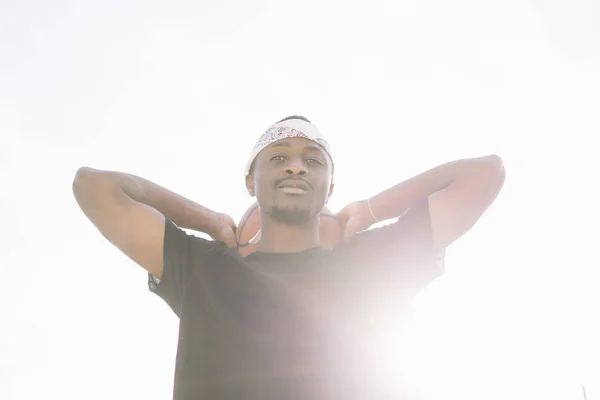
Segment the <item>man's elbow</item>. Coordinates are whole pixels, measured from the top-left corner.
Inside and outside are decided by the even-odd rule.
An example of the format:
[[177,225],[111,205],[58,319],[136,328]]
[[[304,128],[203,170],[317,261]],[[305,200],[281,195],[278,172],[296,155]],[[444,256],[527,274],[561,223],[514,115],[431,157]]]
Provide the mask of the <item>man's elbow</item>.
[[499,177],[503,177],[505,174],[505,170],[503,161],[501,157],[495,154],[490,155],[486,156],[480,158],[483,167],[482,169],[486,170],[488,173],[493,174]]
[[73,180],[72,185],[72,190],[75,197],[79,200],[82,194],[87,193],[98,187],[98,171],[92,168],[83,166],[79,168],[76,173]]
[[72,186],[73,192],[77,192],[75,191],[80,187],[82,182],[89,173],[89,167],[81,167],[77,170],[73,179]]
[[98,171],[92,168],[85,166],[81,166],[76,172],[73,181],[72,185],[74,190],[78,187],[82,186],[91,180],[96,176]]
[[503,162],[500,156],[494,154],[472,159],[468,167],[460,178],[456,180],[454,188],[456,193],[461,192],[464,197],[464,201],[472,204],[468,208],[475,214],[479,215],[494,201],[504,185],[505,177],[505,171]]
[[505,180],[505,170],[502,158],[497,155],[493,154],[487,156],[481,157],[479,165],[476,169],[476,174],[480,176],[480,181],[486,185],[492,192],[499,192],[503,185]]

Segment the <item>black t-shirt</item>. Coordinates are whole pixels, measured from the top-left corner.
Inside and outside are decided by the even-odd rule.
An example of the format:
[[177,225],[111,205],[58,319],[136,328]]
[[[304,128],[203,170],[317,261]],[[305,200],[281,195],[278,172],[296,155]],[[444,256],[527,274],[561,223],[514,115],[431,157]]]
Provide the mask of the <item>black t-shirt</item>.
[[174,390],[174,400],[313,400],[352,399],[369,400],[377,398],[379,388],[364,377],[378,367],[369,362],[369,332],[375,329],[377,317],[401,318],[412,298],[425,286],[443,272],[442,258],[433,251],[428,202],[424,202],[408,211],[394,223],[358,234],[351,241],[332,250],[314,248],[298,253],[253,253],[244,258],[221,242],[203,239],[186,233],[167,220],[165,229],[163,277],[149,277],[150,290],[163,298],[180,319]]

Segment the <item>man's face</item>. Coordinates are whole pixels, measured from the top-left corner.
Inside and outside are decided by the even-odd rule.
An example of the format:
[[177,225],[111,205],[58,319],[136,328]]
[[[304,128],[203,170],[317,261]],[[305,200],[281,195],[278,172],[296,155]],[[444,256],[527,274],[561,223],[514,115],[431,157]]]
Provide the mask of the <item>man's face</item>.
[[333,189],[333,185],[331,181],[332,168],[331,161],[325,151],[313,141],[303,138],[291,138],[275,142],[264,149],[256,157],[252,174],[247,177],[246,184],[251,194],[255,194],[261,211],[271,215],[276,219],[286,223],[297,224],[303,223],[316,216],[323,208]]

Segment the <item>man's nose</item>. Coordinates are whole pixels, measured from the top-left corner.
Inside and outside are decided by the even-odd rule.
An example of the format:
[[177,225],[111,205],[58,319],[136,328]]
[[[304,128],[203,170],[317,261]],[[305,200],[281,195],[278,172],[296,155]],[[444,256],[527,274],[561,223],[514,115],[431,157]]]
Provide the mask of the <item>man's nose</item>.
[[301,176],[306,174],[307,172],[306,168],[303,162],[297,158],[291,158],[286,168],[286,174],[291,175],[299,175]]

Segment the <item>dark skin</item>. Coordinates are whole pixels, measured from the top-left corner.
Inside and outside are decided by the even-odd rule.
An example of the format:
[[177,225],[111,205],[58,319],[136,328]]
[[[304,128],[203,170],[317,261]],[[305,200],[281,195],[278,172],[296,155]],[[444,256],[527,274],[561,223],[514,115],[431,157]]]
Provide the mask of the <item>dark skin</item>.
[[[360,200],[349,204],[335,215],[342,228],[345,242],[351,240],[354,234],[368,229],[379,220],[387,220],[399,217],[413,205],[424,199],[428,199],[435,251],[443,251],[472,227],[495,199],[504,184],[505,173],[502,161],[495,155],[453,161],[438,166],[400,183],[370,198],[371,210],[366,200]],[[256,195],[260,210],[262,232],[259,252],[297,252],[319,246],[319,213],[333,192],[331,161],[324,150],[309,140],[301,138],[290,138],[272,144],[259,153],[254,166],[254,170],[245,181],[251,197]],[[305,181],[309,189],[301,195],[284,194],[279,187],[287,178]]]
[[[256,196],[260,211],[261,227],[261,238],[259,251],[273,253],[285,253],[300,252],[320,245],[319,230],[319,214],[332,194],[334,186],[332,182],[332,163],[326,152],[312,141],[304,138],[290,138],[273,143],[258,154],[251,172],[246,178],[246,186],[251,196]],[[286,192],[285,186],[296,186],[300,189]]]
[[[230,216],[214,211],[143,178],[121,172],[97,170],[83,166],[78,171],[73,182],[73,193],[82,210],[103,236],[130,258],[156,277],[162,277],[165,217],[179,226],[203,232],[231,247],[236,247],[235,222]],[[440,165],[402,182],[366,200],[360,200],[349,204],[336,214],[346,241],[351,240],[355,233],[366,230],[376,221],[373,214],[380,220],[396,219],[416,203],[425,199],[429,202],[430,219],[435,250],[442,251],[469,230],[493,202],[504,184],[505,174],[502,160],[496,154],[482,157],[458,160]],[[252,172],[246,179],[246,185],[251,196],[256,196],[260,208],[261,230],[260,252],[298,252],[319,246],[319,214],[333,192],[332,173],[333,165],[324,150],[307,139],[291,138],[271,144],[258,155]],[[283,189],[281,185],[297,186]]]

